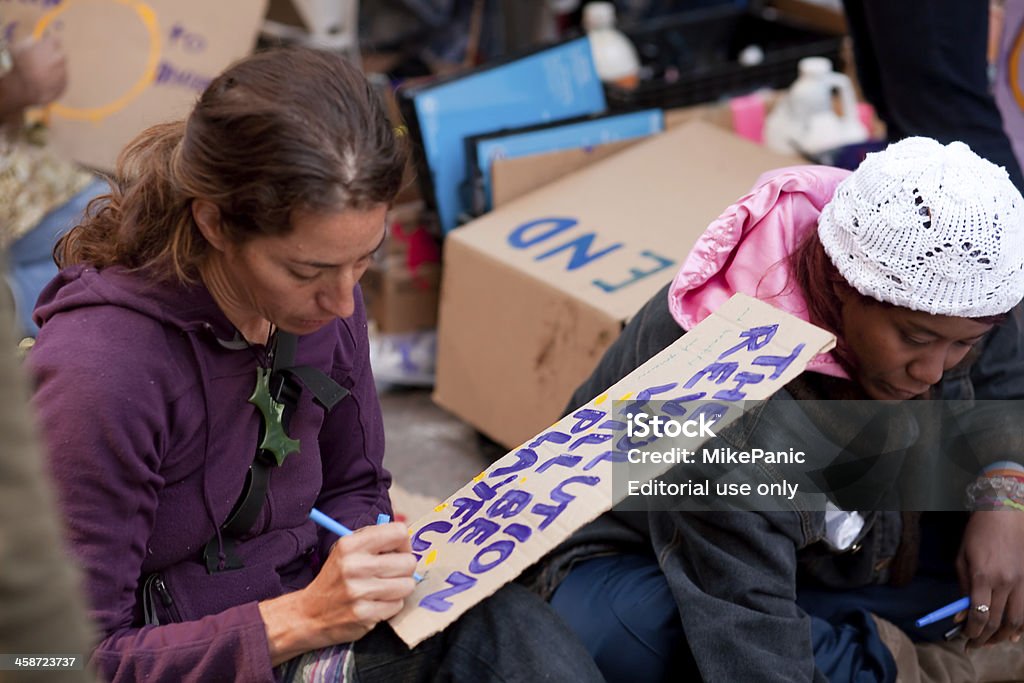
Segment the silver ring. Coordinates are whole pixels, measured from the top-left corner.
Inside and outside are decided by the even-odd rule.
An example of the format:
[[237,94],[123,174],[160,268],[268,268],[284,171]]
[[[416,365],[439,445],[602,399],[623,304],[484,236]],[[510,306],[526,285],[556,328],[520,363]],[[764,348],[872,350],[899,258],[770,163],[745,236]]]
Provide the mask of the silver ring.
[[988,613],[990,610],[990,606],[986,604],[980,604],[975,606],[975,610],[980,613]]

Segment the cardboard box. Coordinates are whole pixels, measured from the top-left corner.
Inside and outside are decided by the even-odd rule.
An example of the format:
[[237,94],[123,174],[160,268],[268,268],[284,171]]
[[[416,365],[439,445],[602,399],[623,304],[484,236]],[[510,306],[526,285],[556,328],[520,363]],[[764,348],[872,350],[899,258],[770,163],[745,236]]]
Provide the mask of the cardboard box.
[[376,322],[377,330],[384,334],[400,334],[436,328],[441,272],[439,264],[426,264],[415,273],[411,272],[401,260],[389,259],[384,265],[374,264],[365,274],[361,282],[366,304],[368,318]]
[[368,317],[376,322],[378,331],[385,334],[399,334],[436,328],[441,273],[440,250],[424,219],[422,201],[394,207],[388,214],[389,227],[387,239],[378,256],[361,281]]
[[[492,165],[493,203],[496,208],[567,175],[609,157],[642,141],[642,139],[618,141],[586,148],[559,151],[521,157],[496,160]],[[694,120],[706,121],[727,130],[732,129],[732,116],[727,104],[716,103],[675,109],[665,111],[665,128],[669,130]]]
[[509,449],[559,419],[572,391],[586,378],[629,318],[672,277],[706,225],[746,192],[764,170],[801,163],[795,158],[776,154],[704,122],[694,122],[638,144],[596,164],[516,200],[450,233],[445,242],[435,401]]
[[625,140],[584,148],[557,151],[514,158],[496,160],[492,165],[493,191],[492,201],[495,209],[578,170],[582,169],[636,144],[640,140]]
[[57,101],[44,110],[49,125],[48,139],[58,153],[85,165],[113,172],[117,155],[128,142],[151,125],[185,117],[204,88],[223,69],[252,50],[267,7],[267,0],[148,0],[144,2],[4,2],[0,30],[13,43],[25,37],[50,32],[59,37],[67,60],[68,86]]

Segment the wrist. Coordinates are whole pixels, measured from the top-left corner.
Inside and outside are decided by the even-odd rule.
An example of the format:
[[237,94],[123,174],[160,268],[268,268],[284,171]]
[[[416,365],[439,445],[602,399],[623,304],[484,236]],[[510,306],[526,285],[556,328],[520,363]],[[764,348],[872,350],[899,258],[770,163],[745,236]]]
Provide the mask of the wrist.
[[1015,472],[998,471],[985,473],[968,486],[966,491],[968,508],[975,511],[982,510],[1011,509],[1024,510],[1024,478]]
[[272,666],[276,666],[304,653],[331,644],[322,641],[321,630],[312,625],[302,609],[301,590],[257,603],[265,628]]

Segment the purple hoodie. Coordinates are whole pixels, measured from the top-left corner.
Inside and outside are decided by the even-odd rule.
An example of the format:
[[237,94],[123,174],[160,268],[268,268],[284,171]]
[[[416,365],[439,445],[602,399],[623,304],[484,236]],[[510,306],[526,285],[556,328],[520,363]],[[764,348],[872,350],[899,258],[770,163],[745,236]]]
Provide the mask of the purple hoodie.
[[[378,513],[392,513],[388,495],[390,476],[382,467],[383,427],[369,363],[365,313],[358,289],[355,315],[299,339],[296,363],[316,367],[353,392],[326,415],[305,390],[291,421],[290,436],[301,441],[301,450],[272,471],[265,505],[250,534],[240,540],[238,551],[245,568],[209,575],[202,561],[202,550],[237,501],[255,453],[259,424],[258,410],[247,401],[265,355],[262,346],[238,348],[221,343],[234,338],[234,329],[205,288],[154,283],[124,269],[75,266],[60,273],[42,293],[35,316],[42,329],[29,361],[39,386],[33,400],[49,448],[50,461],[74,554],[83,567],[92,616],[103,638],[93,655],[93,664],[106,679],[163,681],[274,680],[264,626],[255,603],[307,585],[336,537],[318,530],[306,517],[313,505],[352,528],[374,523]],[[155,602],[161,626],[144,626],[140,582],[158,571],[174,603]]]

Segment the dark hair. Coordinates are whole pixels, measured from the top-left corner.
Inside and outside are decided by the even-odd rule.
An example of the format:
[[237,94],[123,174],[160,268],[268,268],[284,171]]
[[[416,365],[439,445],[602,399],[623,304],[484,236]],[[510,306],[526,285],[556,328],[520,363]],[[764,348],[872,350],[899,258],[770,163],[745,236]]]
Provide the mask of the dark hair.
[[175,277],[184,282],[192,281],[209,246],[192,219],[191,202],[200,197],[217,205],[228,237],[240,243],[257,236],[286,234],[290,229],[294,210],[325,211],[360,210],[391,202],[400,188],[406,157],[405,141],[397,136],[378,96],[357,68],[338,55],[306,49],[284,49],[257,53],[232,65],[205,89],[187,120],[154,126],[141,134],[120,154],[110,192],[90,202],[84,221],[58,242],[54,254],[59,266],[88,262],[98,268],[115,265],[152,270],[157,277]]
[[[788,263],[791,276],[791,283],[798,287],[806,302],[810,322],[835,334],[839,341],[836,350],[837,358],[848,372],[857,365],[843,342],[842,309],[838,302],[839,295],[845,292],[857,297],[865,303],[882,307],[895,307],[895,305],[861,294],[842,276],[824,249],[816,230],[812,230],[801,242],[789,257]],[[979,323],[997,325],[1005,321],[1007,313],[996,315],[971,318]]]

